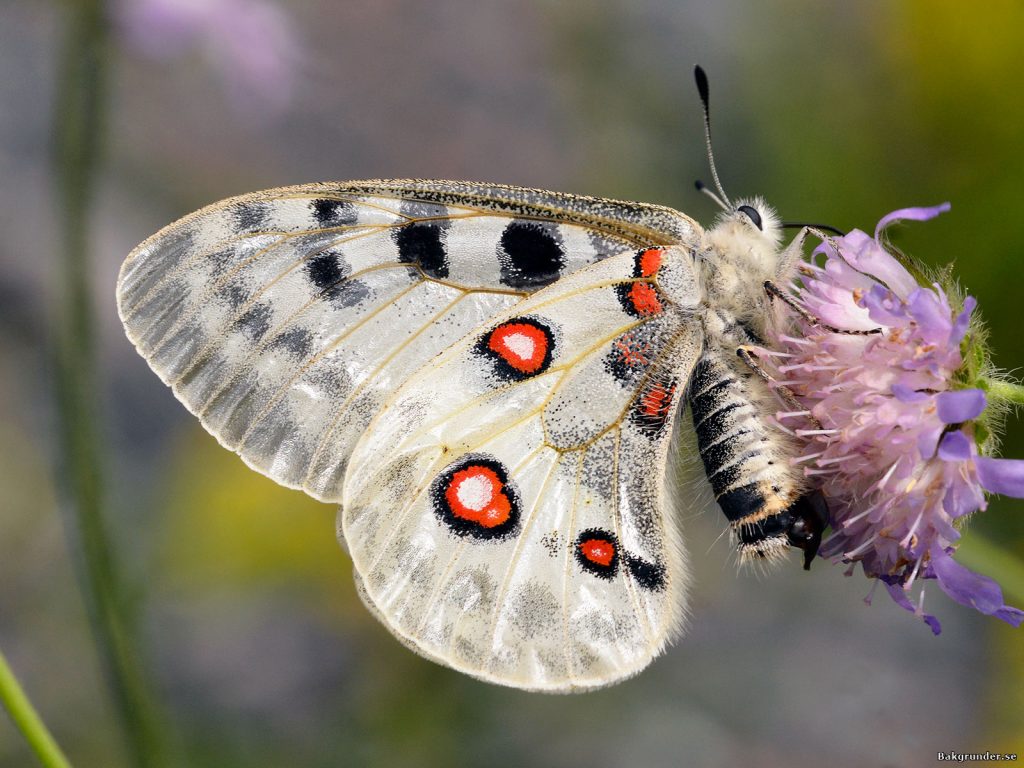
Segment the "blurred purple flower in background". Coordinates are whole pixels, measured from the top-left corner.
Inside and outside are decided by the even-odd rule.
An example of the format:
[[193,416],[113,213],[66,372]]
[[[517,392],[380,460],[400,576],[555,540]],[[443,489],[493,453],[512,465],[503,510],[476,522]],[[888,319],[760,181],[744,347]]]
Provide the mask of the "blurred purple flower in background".
[[131,48],[152,59],[165,60],[198,50],[218,72],[235,107],[247,113],[278,114],[288,107],[292,98],[300,59],[301,45],[290,17],[279,5],[268,0],[121,0],[114,5],[115,22],[123,38]]
[[[1005,605],[998,584],[963,567],[953,559],[963,519],[987,506],[985,491],[1024,497],[1024,462],[979,456],[979,447],[990,449],[1000,403],[991,408],[983,388],[991,384],[983,358],[978,321],[972,321],[975,299],[966,297],[959,312],[938,282],[927,287],[884,248],[878,236],[888,225],[902,219],[927,220],[949,209],[945,206],[905,209],[882,218],[873,237],[857,229],[838,239],[825,239],[801,270],[800,301],[813,317],[839,329],[882,332],[863,335],[837,334],[801,318],[787,319],[775,336],[775,350],[764,353],[773,362],[778,382],[790,388],[807,411],[777,414],[781,424],[801,440],[805,475],[827,496],[833,533],[820,550],[821,556],[861,566],[866,575],[882,581],[897,604],[921,617],[937,635],[940,623],[923,611],[923,587],[916,603],[909,598],[912,585],[933,578],[950,598],[1018,627],[1024,617],[1023,611]],[[814,261],[820,254],[826,258],[823,267]]]

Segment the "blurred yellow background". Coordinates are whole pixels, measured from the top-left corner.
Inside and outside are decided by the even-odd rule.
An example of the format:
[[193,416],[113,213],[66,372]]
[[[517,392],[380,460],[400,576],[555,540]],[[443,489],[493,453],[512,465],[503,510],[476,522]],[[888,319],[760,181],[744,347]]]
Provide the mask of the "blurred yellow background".
[[[334,531],[335,510],[257,476],[207,435],[136,355],[120,330],[113,297],[117,268],[132,247],[164,224],[214,200],[252,190],[317,180],[404,176],[485,180],[668,204],[708,224],[717,211],[692,186],[707,173],[692,65],[700,62],[710,74],[718,169],[731,196],[762,194],[787,218],[869,230],[891,209],[952,201],[952,213],[896,231],[898,245],[931,265],[950,262],[990,325],[996,363],[1011,370],[1024,366],[1021,308],[1024,243],[1024,5],[1008,0],[971,4],[949,0],[882,2],[615,0],[576,3],[383,0],[336,3],[321,0],[128,0],[111,4],[110,65],[103,156],[90,223],[91,277],[98,318],[103,466],[108,470],[107,513],[116,555],[140,618],[139,649],[173,766],[618,766],[622,765],[931,766],[938,751],[1024,751],[1024,635],[951,602],[932,584],[927,605],[944,623],[938,638],[881,594],[866,608],[867,581],[820,561],[808,575],[794,563],[765,579],[736,572],[716,509],[680,508],[696,580],[689,635],[638,678],[596,693],[559,698],[490,687],[420,659],[402,647],[360,605]],[[47,347],[55,314],[59,216],[50,151],[58,60],[68,3],[8,0],[0,11],[0,645],[75,766],[130,765],[90,633],[54,487],[55,419]],[[998,498],[971,527],[1019,558],[1024,554],[1024,502]],[[32,756],[9,721],[0,717],[0,767],[29,765]],[[1024,424],[1010,418],[1003,455],[1024,459]]]

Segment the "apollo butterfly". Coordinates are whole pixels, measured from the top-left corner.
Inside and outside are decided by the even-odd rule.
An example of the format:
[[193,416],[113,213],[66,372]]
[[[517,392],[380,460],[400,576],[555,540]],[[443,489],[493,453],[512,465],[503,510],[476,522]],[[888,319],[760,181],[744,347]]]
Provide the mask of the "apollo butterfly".
[[491,184],[419,180],[378,180],[288,187],[224,200],[175,222],[135,248],[122,267],[116,293],[127,336],[160,377],[216,438],[259,472],[322,501],[339,504],[338,533],[352,558],[359,594],[393,634],[422,655],[489,682],[536,690],[569,691],[604,686],[639,672],[680,632],[689,578],[681,532],[667,498],[671,439],[683,406],[688,406],[708,478],[744,558],[773,557],[795,544],[814,556],[822,518],[788,461],[792,448],[770,419],[774,396],[766,383],[735,352],[762,337],[769,304],[765,282],[786,284],[800,257],[801,236],[780,252],[780,222],[760,199],[729,204],[711,231],[667,207]]

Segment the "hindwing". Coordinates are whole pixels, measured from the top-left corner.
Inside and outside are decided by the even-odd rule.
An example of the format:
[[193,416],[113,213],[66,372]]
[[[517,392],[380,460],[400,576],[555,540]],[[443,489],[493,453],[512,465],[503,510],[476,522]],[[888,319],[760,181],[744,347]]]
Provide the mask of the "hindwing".
[[[666,513],[666,466],[677,407],[704,340],[699,323],[664,300],[656,284],[660,251],[616,255],[576,271],[494,317],[413,376],[385,404],[355,448],[346,478],[339,526],[351,554],[364,601],[397,636],[420,653],[484,680],[523,688],[562,691],[599,687],[636,673],[661,651],[681,621],[687,577],[683,552],[674,523]],[[684,249],[670,249],[664,258],[690,259]]]

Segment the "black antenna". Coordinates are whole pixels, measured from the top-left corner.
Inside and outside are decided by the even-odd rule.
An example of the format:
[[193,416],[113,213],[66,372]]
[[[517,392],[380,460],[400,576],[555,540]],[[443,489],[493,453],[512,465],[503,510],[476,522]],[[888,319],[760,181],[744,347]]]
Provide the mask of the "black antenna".
[[839,236],[845,236],[846,233],[836,228],[829,225],[803,222],[784,222],[780,225],[784,228],[798,228],[809,227],[823,230],[831,232]]
[[731,209],[733,205],[724,191],[716,169],[712,150],[709,103],[709,85],[707,75],[698,64],[694,70],[695,79],[703,108],[707,154],[713,180],[720,196],[726,205],[722,205],[722,208]]

